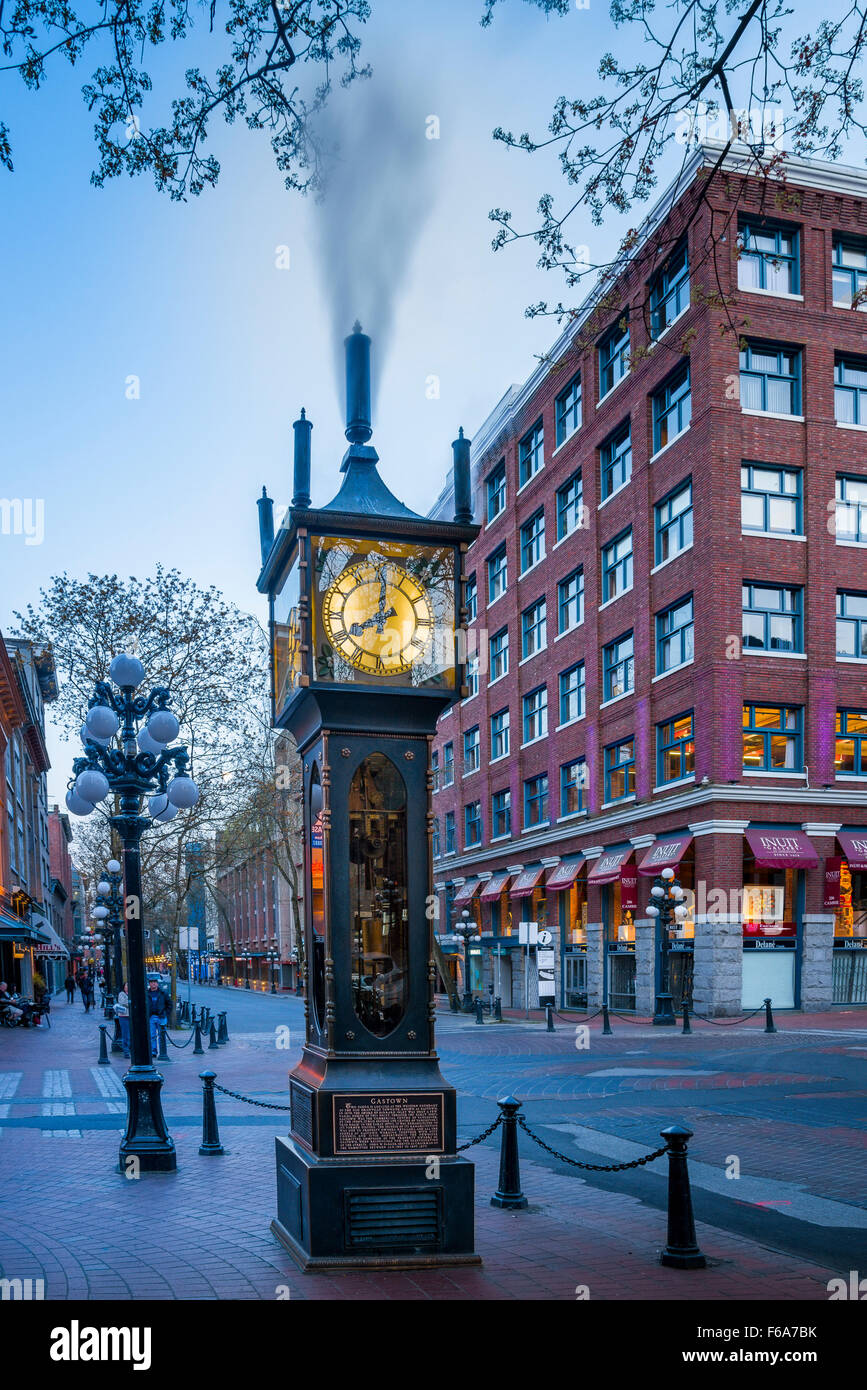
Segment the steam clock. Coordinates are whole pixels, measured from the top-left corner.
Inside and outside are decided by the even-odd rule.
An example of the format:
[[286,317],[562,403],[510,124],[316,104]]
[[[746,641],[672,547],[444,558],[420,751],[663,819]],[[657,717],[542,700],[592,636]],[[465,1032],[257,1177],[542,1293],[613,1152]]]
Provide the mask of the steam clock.
[[370,340],[357,326],[346,342],[347,424],[342,486],[330,504],[314,509],[310,496],[310,421],[296,420],[294,488],[291,506],[275,540],[271,501],[264,492],[259,504],[262,569],[257,586],[270,600],[274,723],[294,735],[303,767],[306,1040],[301,1061],[290,1074],[291,1134],[276,1140],[278,1202],[272,1230],[304,1269],[374,1266],[404,1267],[473,1262],[473,1165],[456,1154],[456,1095],[441,1075],[435,1043],[430,747],[438,716],[465,692],[458,637],[463,625],[463,553],[479,529],[472,523],[469,440],[455,441],[455,521],[433,521],[411,511],[395,498],[377,473],[378,454],[370,445]]

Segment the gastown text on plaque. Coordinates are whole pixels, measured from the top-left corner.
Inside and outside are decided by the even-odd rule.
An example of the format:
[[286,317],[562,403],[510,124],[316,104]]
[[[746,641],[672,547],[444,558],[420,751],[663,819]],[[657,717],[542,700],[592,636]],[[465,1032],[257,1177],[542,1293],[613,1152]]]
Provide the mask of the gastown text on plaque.
[[443,1097],[440,1092],[337,1095],[333,1097],[334,1153],[435,1153],[443,1150]]

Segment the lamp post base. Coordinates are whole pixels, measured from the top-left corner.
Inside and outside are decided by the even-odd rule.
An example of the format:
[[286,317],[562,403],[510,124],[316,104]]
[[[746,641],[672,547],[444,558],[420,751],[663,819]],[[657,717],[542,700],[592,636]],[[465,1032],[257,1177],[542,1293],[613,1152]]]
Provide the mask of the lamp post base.
[[168,1132],[161,1104],[161,1089],[164,1078],[155,1068],[148,1066],[133,1066],[122,1079],[127,1092],[127,1127],[119,1149],[119,1170],[124,1173],[129,1172],[131,1160],[136,1160],[139,1172],[176,1171],[177,1159],[174,1142]]
[[671,994],[661,993],[656,996],[656,1010],[652,1022],[654,1026],[675,1026],[676,1020],[673,1008],[673,1000]]

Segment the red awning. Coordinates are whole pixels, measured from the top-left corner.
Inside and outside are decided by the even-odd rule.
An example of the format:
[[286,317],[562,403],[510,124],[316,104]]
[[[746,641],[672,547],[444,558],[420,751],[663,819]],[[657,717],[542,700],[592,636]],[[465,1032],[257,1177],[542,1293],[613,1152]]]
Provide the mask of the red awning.
[[850,870],[867,870],[867,832],[837,831],[837,839],[849,866]]
[[747,828],[745,834],[758,866],[771,869],[790,868],[815,868],[819,862],[817,852],[805,832],[799,829],[779,830],[768,830]]
[[544,866],[541,865],[524,871],[518,875],[510,890],[510,898],[516,898],[530,896],[538,884],[544,872]]
[[562,891],[572,886],[579,872],[583,859],[579,858],[574,860],[562,862],[555,868],[546,883],[546,891]]
[[665,840],[659,840],[649,847],[637,866],[639,874],[647,876],[657,874],[666,868],[676,868],[692,839],[692,835],[687,833],[678,837]]
[[633,852],[632,846],[624,849],[604,852],[600,855],[587,877],[588,884],[602,885],[610,883],[618,878],[622,867],[629,859]]
[[498,899],[508,883],[510,876],[508,873],[494,876],[483,885],[480,900],[484,902],[490,902]]
[[475,895],[481,885],[480,880],[472,880],[464,883],[458,890],[453,901],[455,906],[469,902]]

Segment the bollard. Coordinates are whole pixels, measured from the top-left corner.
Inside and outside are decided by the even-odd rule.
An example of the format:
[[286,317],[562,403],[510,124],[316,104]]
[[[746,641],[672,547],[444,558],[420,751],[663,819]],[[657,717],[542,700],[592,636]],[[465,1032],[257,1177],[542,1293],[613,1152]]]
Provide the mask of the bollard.
[[167,1025],[158,1024],[159,1042],[159,1048],[157,1058],[158,1062],[168,1062],[171,1060],[168,1055],[167,1050]]
[[484,1023],[483,1008],[482,1000],[478,998],[475,1002],[475,1023],[481,1025]]
[[777,1031],[773,1017],[771,1004],[772,1002],[770,997],[764,998],[765,1012],[765,1024],[764,1033],[774,1033]]
[[202,1045],[201,1022],[197,1019],[194,1024],[194,1030],[195,1034],[193,1051],[193,1055],[204,1055],[204,1049]]
[[218,1035],[218,1043],[222,1045],[226,1044],[230,1041],[228,1032],[227,1015],[227,1011],[221,1011],[218,1015],[219,1022]]
[[613,1031],[610,1025],[609,1012],[607,1004],[602,1004],[602,1011],[603,1022],[602,1035],[605,1036],[613,1036]]
[[549,1004],[545,1005],[546,1013],[546,1031],[552,1034],[555,1030],[553,1019],[553,1006]]
[[208,1050],[216,1050],[218,1046],[216,1027],[213,1017],[209,1021],[209,1039]]
[[502,1021],[502,1008],[501,997],[497,996],[494,1000],[493,1017],[496,1021]]
[[667,1146],[669,1160],[667,1243],[660,1256],[660,1264],[681,1269],[705,1268],[707,1261],[697,1244],[687,1163],[687,1145],[694,1132],[684,1126],[675,1124],[660,1132]]
[[689,1009],[689,1000],[685,995],[682,1000],[683,1016],[682,1034],[691,1034],[691,1029]]
[[179,1020],[181,1025],[184,1025],[188,1020],[188,1012],[189,1006],[187,1000],[182,1000],[180,1004]]
[[110,1062],[107,1051],[107,1030],[105,1024],[99,1024],[100,1038],[100,1048],[98,1062],[99,1065],[110,1065]]
[[496,1102],[502,1113],[502,1131],[498,1190],[491,1199],[491,1206],[509,1209],[525,1209],[528,1205],[528,1201],[521,1191],[516,1113],[522,1104],[510,1095]]
[[114,1034],[112,1038],[110,1051],[113,1053],[123,1053],[123,1044],[119,1018],[115,1014],[114,1023]]
[[450,1011],[454,1013],[459,1012],[459,1003],[456,994],[449,994],[449,1003]]
[[203,1126],[202,1143],[199,1149],[199,1155],[220,1155],[224,1153],[219,1134],[215,1102],[214,1080],[216,1075],[213,1071],[207,1070],[199,1074],[203,1084]]

